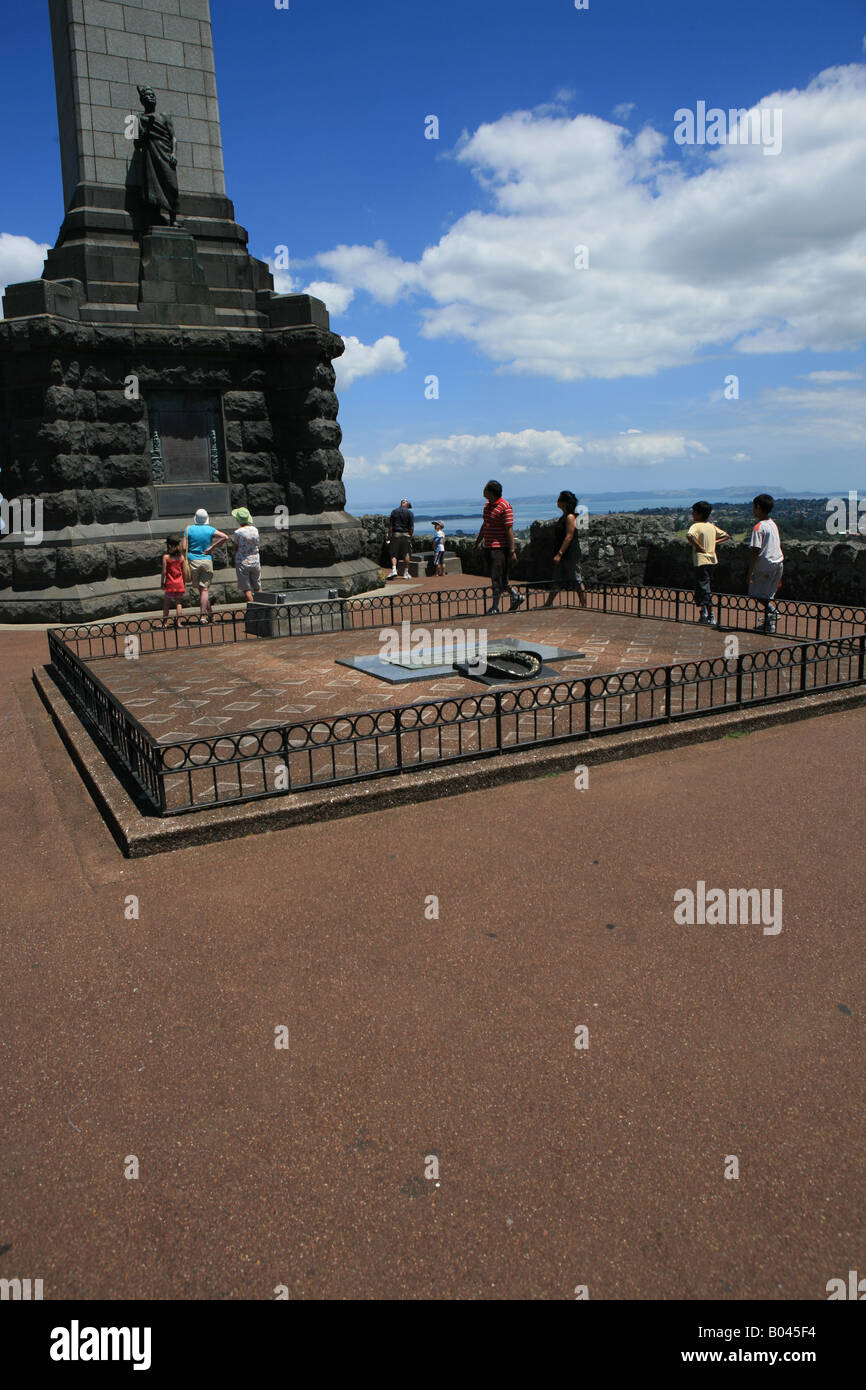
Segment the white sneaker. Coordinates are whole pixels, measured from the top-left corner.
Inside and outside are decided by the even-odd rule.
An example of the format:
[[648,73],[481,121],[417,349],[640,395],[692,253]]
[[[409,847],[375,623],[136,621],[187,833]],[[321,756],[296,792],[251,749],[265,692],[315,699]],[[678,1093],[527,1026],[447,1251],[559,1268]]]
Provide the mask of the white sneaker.
[[407,570],[406,570],[401,578],[405,579],[409,579],[412,577],[409,571]]
[[387,578],[394,578],[398,577],[397,570],[394,568],[392,568]]

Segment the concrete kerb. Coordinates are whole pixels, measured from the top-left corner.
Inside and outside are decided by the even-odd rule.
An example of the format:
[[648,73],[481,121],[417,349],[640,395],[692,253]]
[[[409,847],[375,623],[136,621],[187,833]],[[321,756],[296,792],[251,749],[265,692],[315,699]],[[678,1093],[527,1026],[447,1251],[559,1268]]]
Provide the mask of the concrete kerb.
[[402,773],[358,783],[199,811],[191,815],[164,818],[144,813],[120,778],[113,759],[110,765],[94,738],[83,725],[46,669],[33,670],[33,683],[74,763],[124,856],[135,858],[352,815],[385,810],[573,769],[576,762],[591,766],[675,748],[866,705],[866,689],[859,687],[828,691],[727,713],[700,716],[644,729],[628,729],[590,739],[580,739],[517,753],[498,754],[469,762]]
[[[55,622],[35,623],[0,624],[0,633],[45,632],[76,624],[59,623]],[[115,615],[103,621],[107,624],[116,624],[154,620],[159,621],[162,617],[162,609],[148,610]],[[408,583],[390,584],[387,589],[388,593],[418,592],[417,584]],[[351,595],[352,602],[367,598],[382,598],[383,588],[375,588]],[[237,604],[221,604],[217,611],[242,611],[245,605],[242,600]],[[195,622],[194,605],[189,605],[184,617],[192,626]],[[81,624],[81,626],[99,626],[98,622]]]

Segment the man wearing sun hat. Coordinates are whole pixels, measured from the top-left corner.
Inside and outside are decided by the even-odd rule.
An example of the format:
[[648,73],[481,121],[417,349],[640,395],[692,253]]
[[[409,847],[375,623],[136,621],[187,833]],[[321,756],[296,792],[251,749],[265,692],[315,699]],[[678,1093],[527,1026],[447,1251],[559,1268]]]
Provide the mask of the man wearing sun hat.
[[252,602],[255,593],[261,592],[261,562],[259,550],[259,531],[252,523],[252,516],[247,508],[241,507],[233,510],[232,515],[239,524],[233,535],[233,543],[235,547],[235,562],[238,587],[243,591],[247,602]]
[[228,535],[210,525],[207,511],[200,507],[195,514],[193,525],[187,527],[184,533],[183,544],[189,564],[192,581],[198,589],[200,601],[200,622],[207,624],[211,617],[211,606],[209,592],[209,587],[213,577],[213,566],[212,553],[215,548],[228,540]]

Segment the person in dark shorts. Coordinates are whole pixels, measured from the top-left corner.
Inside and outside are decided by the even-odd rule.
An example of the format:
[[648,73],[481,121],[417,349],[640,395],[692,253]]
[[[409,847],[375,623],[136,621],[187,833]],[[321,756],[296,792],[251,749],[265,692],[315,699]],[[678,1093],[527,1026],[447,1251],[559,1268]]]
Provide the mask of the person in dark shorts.
[[393,509],[390,515],[388,539],[391,553],[391,570],[388,579],[398,578],[397,563],[402,560],[404,568],[403,579],[411,578],[408,567],[414,528],[414,517],[409,502],[404,498],[398,508]]
[[490,480],[484,490],[485,503],[482,525],[473,548],[477,552],[483,542],[484,552],[492,582],[493,600],[488,615],[500,614],[500,598],[507,589],[511,599],[510,612],[524,604],[524,598],[510,585],[508,577],[509,566],[516,558],[513,528],[513,511],[510,505],[502,496],[502,486],[497,480]]
[[577,515],[578,499],[573,492],[564,489],[556,500],[562,515],[555,525],[555,539],[556,551],[553,558],[553,582],[557,587],[551,590],[545,603],[546,607],[553,606],[558,592],[565,590],[577,590],[580,607],[587,607],[587,599],[581,564],[582,555],[577,530]]
[[710,577],[713,568],[717,563],[716,546],[731,539],[729,534],[709,521],[712,505],[705,501],[697,501],[691,508],[692,524],[687,533],[687,539],[692,548],[695,582],[695,603],[700,612],[699,623],[716,627],[717,621],[713,613]]

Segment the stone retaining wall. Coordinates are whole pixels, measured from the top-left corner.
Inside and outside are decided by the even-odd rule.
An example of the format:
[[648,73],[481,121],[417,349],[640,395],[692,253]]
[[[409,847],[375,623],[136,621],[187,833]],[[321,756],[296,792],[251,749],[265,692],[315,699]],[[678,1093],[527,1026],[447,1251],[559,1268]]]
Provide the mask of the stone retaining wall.
[[[639,583],[688,587],[693,583],[694,568],[688,543],[674,535],[673,518],[637,516],[633,514],[608,514],[588,517],[588,529],[580,533],[584,577],[589,584]],[[782,593],[785,598],[810,599],[825,602],[866,603],[866,545],[847,542],[817,541],[813,542],[787,541],[782,537],[786,560]],[[517,541],[518,558],[514,578],[522,580],[551,580],[553,570],[554,522],[533,522],[528,541]],[[713,586],[717,592],[746,593],[748,565],[748,545],[744,542],[719,546],[719,565],[714,569]],[[366,557],[378,564],[387,528],[386,516],[368,515],[359,519],[364,532]],[[465,574],[484,574],[483,555],[472,550],[472,541],[448,536],[447,548],[460,556]]]

